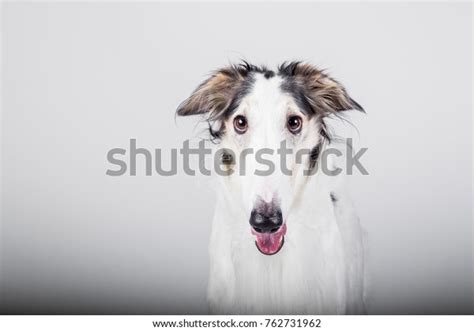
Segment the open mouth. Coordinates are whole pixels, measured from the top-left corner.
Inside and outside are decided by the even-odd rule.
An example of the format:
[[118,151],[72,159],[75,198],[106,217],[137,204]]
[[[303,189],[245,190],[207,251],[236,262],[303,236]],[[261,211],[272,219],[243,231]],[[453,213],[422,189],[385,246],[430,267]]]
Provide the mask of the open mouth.
[[252,233],[256,238],[255,242],[258,249],[262,254],[269,255],[274,255],[280,251],[284,243],[284,236],[286,233],[286,222],[278,230],[274,232],[265,232],[265,233],[254,231],[256,230],[252,229]]

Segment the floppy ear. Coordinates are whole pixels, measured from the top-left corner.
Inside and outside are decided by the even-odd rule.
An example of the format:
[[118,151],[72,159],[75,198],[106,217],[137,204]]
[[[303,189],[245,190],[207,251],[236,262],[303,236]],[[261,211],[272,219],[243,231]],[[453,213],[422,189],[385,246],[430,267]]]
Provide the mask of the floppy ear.
[[209,78],[199,85],[199,86],[188,99],[181,103],[177,110],[177,114],[181,116],[197,115],[202,114],[208,114],[209,118],[216,118],[226,110],[228,109],[236,95],[240,87],[243,83],[247,74],[244,69],[236,66],[233,66],[221,69],[217,71]]
[[309,64],[297,62],[289,63],[281,67],[285,74],[293,77],[295,82],[301,89],[307,101],[315,113],[319,113],[323,115],[327,115],[333,113],[353,109],[365,112],[363,108],[355,101],[350,97],[344,87],[334,79],[327,75],[316,67]]

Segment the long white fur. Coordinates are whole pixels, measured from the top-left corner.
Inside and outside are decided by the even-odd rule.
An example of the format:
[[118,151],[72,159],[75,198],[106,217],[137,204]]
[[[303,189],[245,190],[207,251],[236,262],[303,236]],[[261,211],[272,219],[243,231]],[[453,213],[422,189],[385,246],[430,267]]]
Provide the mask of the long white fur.
[[[249,157],[246,168],[247,176],[232,175],[218,178],[218,194],[209,248],[210,260],[208,298],[211,314],[353,314],[364,313],[364,293],[365,283],[363,234],[355,210],[344,185],[343,175],[332,177],[319,171],[313,176],[302,175],[303,167],[292,163],[293,177],[281,174],[278,166],[274,175],[266,177],[253,176],[252,171],[259,167]],[[217,148],[230,148],[237,154],[245,148],[252,147],[256,149],[266,147],[276,149],[281,140],[285,140],[294,148],[310,148],[321,140],[315,122],[304,122],[305,129],[300,138],[295,139],[283,129],[287,113],[299,111],[293,99],[280,90],[280,77],[267,79],[259,74],[252,91],[242,102],[235,114],[245,114],[249,122],[248,134],[242,135],[233,134],[231,119],[225,124],[227,128],[225,137]],[[279,197],[287,231],[281,251],[271,256],[264,255],[256,249],[254,236],[250,233],[249,215],[257,196],[269,201],[274,195]],[[337,199],[336,203],[331,200],[331,192]],[[280,165],[275,157],[274,163]],[[333,159],[331,167],[336,166]]]

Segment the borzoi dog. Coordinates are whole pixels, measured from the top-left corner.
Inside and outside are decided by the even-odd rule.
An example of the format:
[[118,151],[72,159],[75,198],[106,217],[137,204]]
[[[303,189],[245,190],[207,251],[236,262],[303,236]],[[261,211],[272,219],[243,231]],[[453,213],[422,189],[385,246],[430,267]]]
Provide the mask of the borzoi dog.
[[[351,202],[340,179],[319,170],[323,162],[321,156],[330,144],[331,138],[324,119],[350,109],[363,111],[362,107],[349,96],[343,86],[324,72],[309,64],[297,62],[285,63],[273,71],[244,62],[218,70],[206,80],[178,107],[177,114],[183,116],[202,114],[210,124],[209,131],[221,153],[220,161],[228,175],[219,177],[220,187],[213,221],[210,245],[210,264],[208,298],[211,312],[221,314],[339,314],[364,312],[364,250],[361,227]],[[273,152],[282,148],[282,143],[292,151],[305,150],[309,153],[292,153],[287,156],[286,167],[279,167],[281,159]],[[267,150],[266,159],[256,153],[255,158],[242,156],[248,150]],[[268,170],[270,161],[277,167],[267,175],[257,175],[258,171]],[[245,175],[236,171],[245,162]]]

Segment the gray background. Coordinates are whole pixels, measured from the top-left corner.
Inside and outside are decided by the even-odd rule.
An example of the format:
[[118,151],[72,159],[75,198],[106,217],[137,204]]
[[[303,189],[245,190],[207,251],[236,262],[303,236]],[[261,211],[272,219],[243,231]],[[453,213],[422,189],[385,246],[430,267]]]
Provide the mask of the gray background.
[[363,161],[371,175],[351,177],[351,189],[363,224],[370,237],[372,292],[369,313],[473,313],[472,195],[471,4],[459,4],[310,4],[71,4],[23,4],[3,3],[2,20],[2,191],[1,236],[1,311],[11,313],[206,313],[205,297],[208,264],[207,249],[215,196],[205,177],[143,175],[115,177],[105,176],[107,150],[116,147],[128,148],[129,138],[136,138],[140,147],[171,149],[192,135],[196,140],[202,135],[192,119],[174,119],[176,107],[212,69],[241,58],[271,67],[285,60],[302,59],[325,67],[347,86],[352,96],[367,109],[367,116],[352,116],[359,131],[358,144],[370,148]]

